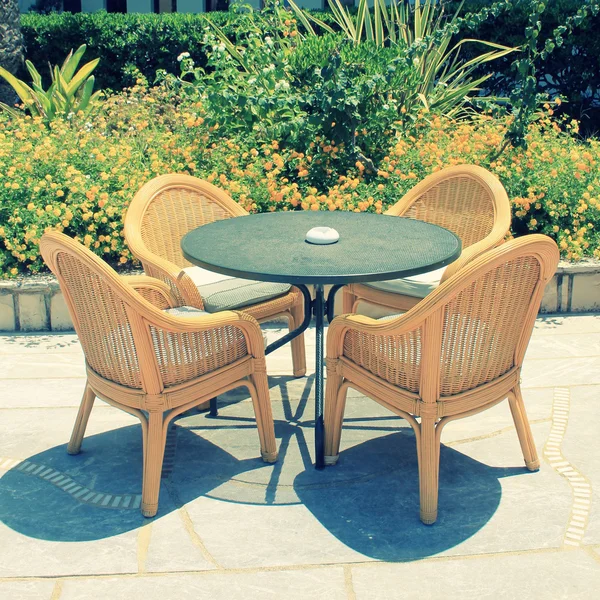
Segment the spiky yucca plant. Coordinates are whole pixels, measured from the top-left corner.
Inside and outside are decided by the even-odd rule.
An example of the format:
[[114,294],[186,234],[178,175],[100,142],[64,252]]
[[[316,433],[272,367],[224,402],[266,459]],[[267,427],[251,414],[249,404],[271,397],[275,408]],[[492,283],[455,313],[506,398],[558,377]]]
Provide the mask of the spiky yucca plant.
[[[453,15],[445,15],[444,4],[438,0],[374,0],[371,9],[368,0],[359,0],[356,16],[339,0],[328,0],[333,17],[338,27],[352,43],[375,42],[379,47],[391,44],[403,44],[409,49],[413,62],[422,76],[417,95],[425,108],[437,111],[449,116],[456,116],[463,112],[471,97],[492,74],[486,75],[473,79],[472,75],[478,67],[502,57],[519,49],[474,39],[462,39],[451,46],[454,31],[452,25],[458,17],[463,1]],[[316,35],[310,22],[316,23],[320,28],[332,32],[332,28],[299,8],[292,0],[287,1],[309,35]],[[467,44],[481,45],[486,50],[467,61],[461,60],[460,50]]]
[[[91,74],[99,62],[98,58],[87,63],[76,71],[80,61],[87,47],[83,44],[75,52],[71,51],[60,68],[56,65],[50,68],[52,82],[47,91],[42,88],[42,76],[30,61],[24,62],[32,78],[32,83],[31,87],[17,78],[5,69],[0,66],[0,77],[4,78],[12,87],[19,97],[25,109],[35,116],[40,117],[47,123],[58,117],[68,117],[82,113],[87,114],[99,97],[100,91],[93,93],[95,78]],[[18,116],[20,111],[0,102],[0,107],[14,116]]]

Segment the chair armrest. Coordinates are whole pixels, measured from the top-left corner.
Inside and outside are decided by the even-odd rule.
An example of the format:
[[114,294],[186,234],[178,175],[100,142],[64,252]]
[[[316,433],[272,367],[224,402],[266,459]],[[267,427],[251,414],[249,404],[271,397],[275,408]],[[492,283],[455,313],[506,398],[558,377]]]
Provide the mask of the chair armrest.
[[142,263],[146,274],[162,281],[170,287],[171,292],[178,300],[178,305],[186,305],[201,309],[204,309],[203,301],[197,288],[190,277],[179,267],[173,263],[148,251],[142,252],[137,251],[136,255]]
[[355,314],[340,315],[331,322],[328,328],[326,357],[331,358],[337,358],[343,354],[344,338],[347,332],[351,330],[368,335],[385,337],[402,335],[418,329],[423,326],[427,313],[423,314],[422,308],[418,305],[407,312],[394,318],[382,320],[373,319],[366,316]]
[[165,334],[173,334],[177,336],[190,336],[194,334],[207,332],[229,327],[239,330],[245,339],[249,354],[256,358],[264,358],[264,340],[261,328],[257,320],[249,314],[236,311],[226,311],[196,316],[175,316],[153,308],[142,316],[148,325]]
[[166,309],[181,306],[181,304],[177,297],[173,294],[170,287],[163,282],[155,278],[144,275],[126,275],[121,277],[124,282],[133,288],[148,301],[159,309]]
[[140,297],[136,307],[132,307],[136,315],[136,328],[138,332],[136,339],[138,354],[144,357],[145,373],[145,387],[153,393],[161,393],[167,387],[182,384],[226,367],[244,359],[252,359],[252,370],[266,371],[263,336],[258,322],[252,316],[231,311],[195,316],[176,316],[161,311]]

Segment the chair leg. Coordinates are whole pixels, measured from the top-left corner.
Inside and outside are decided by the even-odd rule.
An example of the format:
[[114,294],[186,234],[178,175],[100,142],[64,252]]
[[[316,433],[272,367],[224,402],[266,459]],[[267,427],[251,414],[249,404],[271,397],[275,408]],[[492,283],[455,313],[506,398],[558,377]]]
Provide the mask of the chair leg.
[[[291,348],[293,368],[293,373],[294,377],[303,377],[306,373],[306,362],[305,345],[304,332],[291,341]],[[292,306],[291,308],[290,331],[300,326],[304,319],[304,308],[303,303]]]
[[438,441],[436,439],[436,421],[435,417],[422,417],[420,427],[419,445],[418,452],[420,497],[420,518],[423,523],[428,525],[433,523],[437,520],[438,502],[439,478],[439,458],[440,450]]
[[342,304],[343,308],[342,309],[344,314],[354,313],[354,305],[357,299],[357,297],[350,291],[347,286],[343,288],[342,295]]
[[163,423],[163,412],[150,412],[149,414],[145,445],[143,475],[141,510],[143,517],[152,517],[156,515],[158,508],[158,503],[161,479],[161,475],[165,446],[165,433]]
[[519,384],[517,385],[508,396],[509,403],[511,411],[524,457],[525,463],[528,470],[535,471],[539,469],[540,463],[525,408]]
[[267,375],[264,370],[257,370],[250,377],[252,385],[249,389],[252,397],[260,444],[262,458],[264,462],[273,463],[277,461],[278,454],[274,430],[274,424],[271,406]]
[[88,421],[95,399],[95,394],[87,381],[86,382],[84,392],[70,440],[67,447],[67,452],[70,454],[75,455],[80,452],[82,441],[84,436]]
[[343,378],[336,373],[328,369],[326,388],[324,414],[325,440],[325,464],[329,466],[336,464],[339,457],[339,449],[341,438],[341,433],[347,394],[347,387],[342,387]]

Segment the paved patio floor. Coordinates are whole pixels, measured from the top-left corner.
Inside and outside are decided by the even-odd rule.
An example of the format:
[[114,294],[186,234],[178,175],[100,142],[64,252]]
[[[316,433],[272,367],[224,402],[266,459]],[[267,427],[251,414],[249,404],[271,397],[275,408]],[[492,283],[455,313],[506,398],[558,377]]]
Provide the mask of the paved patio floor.
[[[349,599],[518,599],[599,598],[600,586],[600,316],[540,317],[527,355],[522,386],[542,465],[539,473],[526,472],[507,403],[447,427],[442,438],[439,521],[431,528],[418,520],[418,482],[414,436],[406,423],[359,394],[350,392],[339,465],[317,472],[313,467],[314,375],[293,379],[288,346],[267,358],[280,459],[271,466],[258,460],[258,441],[250,399],[242,390],[222,396],[219,418],[196,412],[181,416],[169,432],[158,516],[145,520],[139,513],[142,450],[140,426],[134,418],[97,400],[80,456],[67,456],[66,447],[84,385],[83,357],[76,335],[0,335],[0,596],[1,600],[160,599]],[[309,365],[314,361],[314,329],[306,333]],[[274,326],[266,331],[271,339],[281,332]]]

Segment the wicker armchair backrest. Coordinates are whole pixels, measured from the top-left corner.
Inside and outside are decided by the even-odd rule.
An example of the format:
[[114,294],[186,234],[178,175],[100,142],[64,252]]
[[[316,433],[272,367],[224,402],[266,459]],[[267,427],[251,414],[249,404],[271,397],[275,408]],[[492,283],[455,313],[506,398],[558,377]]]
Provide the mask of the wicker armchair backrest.
[[489,188],[478,178],[465,174],[457,174],[448,177],[436,183],[414,199],[413,203],[403,215],[445,227],[460,237],[464,249],[483,239],[491,232],[494,224],[495,212],[494,198]]
[[546,236],[534,234],[499,246],[480,256],[444,282],[424,300],[402,316],[378,322],[376,326],[353,327],[351,317],[343,339],[343,355],[358,365],[390,383],[418,395],[426,402],[435,402],[441,398],[463,393],[495,380],[510,371],[521,366],[539,308],[545,286],[556,270],[559,255],[555,242]]
[[493,380],[515,367],[516,351],[531,311],[534,294],[540,282],[541,267],[535,256],[523,255],[497,265],[487,272],[480,273],[478,278],[465,288],[445,306],[443,313],[443,326],[440,357],[440,396],[451,396],[477,387]]
[[58,279],[86,358],[86,362],[93,370],[104,378],[127,387],[141,389],[142,383],[140,367],[127,305],[120,294],[116,293],[107,279],[89,260],[87,248],[74,244],[62,245],[61,239],[54,235],[43,237],[40,244],[45,261]]
[[158,256],[167,260],[181,268],[192,266],[183,256],[181,249],[181,238],[190,231],[205,224],[224,219],[248,214],[222,190],[203,180],[184,175],[168,175],[154,179],[140,189],[132,201],[127,217],[127,224],[140,232],[142,242],[149,251]]

